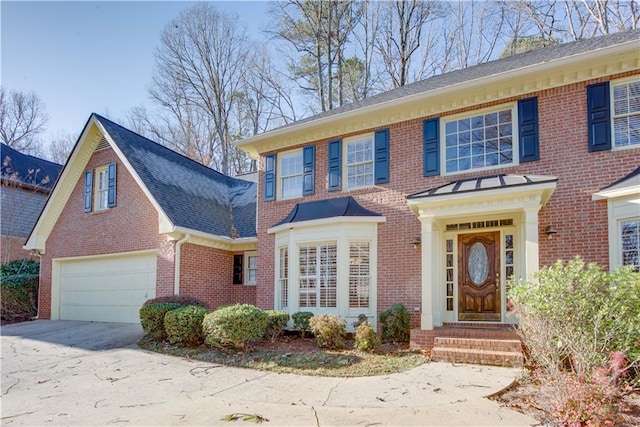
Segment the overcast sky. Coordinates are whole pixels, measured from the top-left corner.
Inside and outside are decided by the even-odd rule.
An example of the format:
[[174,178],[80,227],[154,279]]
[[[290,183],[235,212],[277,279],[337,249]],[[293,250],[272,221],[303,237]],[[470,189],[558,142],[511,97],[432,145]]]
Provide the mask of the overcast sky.
[[[165,25],[194,3],[185,1],[114,1],[94,2],[78,1],[58,2],[0,1],[1,24],[1,46],[0,81],[4,90],[15,90],[27,93],[35,92],[45,104],[49,120],[45,137],[49,140],[63,133],[79,134],[92,111],[124,124],[129,110],[134,106],[149,105],[146,89],[151,80],[154,63],[154,52],[159,43],[160,35]],[[210,1],[221,11],[237,13],[251,34],[257,34],[267,21],[265,1],[224,1]]]

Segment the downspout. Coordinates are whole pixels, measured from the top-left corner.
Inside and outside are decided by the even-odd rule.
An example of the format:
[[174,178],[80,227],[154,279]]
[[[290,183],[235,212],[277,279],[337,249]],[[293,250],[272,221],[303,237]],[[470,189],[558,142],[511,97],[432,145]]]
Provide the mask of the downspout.
[[[38,283],[38,304],[36,316],[33,317],[29,320],[38,320],[39,318],[39,314],[41,306],[40,301],[41,292],[41,288],[40,283],[41,275],[39,272]],[[35,249],[31,251],[31,255],[36,255],[38,258],[38,260],[40,268],[42,268],[42,255],[39,249]]]
[[179,295],[180,289],[180,284],[181,262],[181,247],[184,242],[188,240],[192,236],[189,234],[185,234],[185,236],[177,241],[175,245],[175,257],[174,280],[174,295]]

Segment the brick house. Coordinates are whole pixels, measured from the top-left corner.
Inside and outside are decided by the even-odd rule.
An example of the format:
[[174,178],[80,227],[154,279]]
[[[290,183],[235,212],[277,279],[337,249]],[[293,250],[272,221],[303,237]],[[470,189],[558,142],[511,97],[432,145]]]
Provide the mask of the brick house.
[[610,269],[623,264],[639,266],[640,180],[640,32],[634,31],[549,47],[428,78],[288,125],[241,141],[238,145],[259,162],[261,170],[258,195],[258,255],[257,305],[287,310],[339,314],[350,325],[363,313],[376,325],[378,313],[400,301],[412,312],[411,345],[431,347],[442,328],[502,326],[515,321],[507,311],[506,286],[509,276],[528,277],[542,266],[579,256]]
[[234,302],[255,302],[256,253],[256,183],[225,176],[128,130],[96,114],[91,114],[25,246],[41,255],[39,318],[128,322],[139,322],[138,310],[144,301],[157,296],[187,294],[203,298],[213,307]]
[[[40,317],[136,321],[137,306],[148,297],[175,293],[190,294],[207,299],[213,307],[230,302],[254,303],[261,308],[339,314],[351,325],[363,313],[377,326],[378,314],[398,302],[412,311],[411,345],[431,347],[442,328],[509,325],[516,321],[507,314],[506,287],[508,276],[525,277],[560,258],[567,260],[577,255],[606,267],[639,263],[640,183],[640,32],[635,31],[554,46],[443,74],[302,120],[239,142],[238,146],[260,162],[258,184],[222,176],[94,114],[90,118],[26,246],[42,254]],[[116,173],[117,190],[110,196],[110,164]],[[113,294],[114,304],[103,303],[103,294]],[[112,317],[122,306],[128,315]]]
[[32,257],[29,251],[22,248],[43,207],[63,165],[22,153],[4,144],[0,144],[1,173],[2,187],[0,194],[0,207],[1,211],[0,230],[0,262],[5,263],[12,260]]

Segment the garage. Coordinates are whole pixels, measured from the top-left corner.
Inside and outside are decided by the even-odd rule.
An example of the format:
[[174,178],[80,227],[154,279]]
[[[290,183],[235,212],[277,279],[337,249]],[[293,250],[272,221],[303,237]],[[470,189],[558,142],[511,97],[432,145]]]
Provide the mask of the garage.
[[57,266],[59,283],[59,319],[70,320],[132,323],[139,322],[139,309],[146,300],[155,297],[156,281],[156,256],[155,252],[134,253],[69,260],[54,260],[54,266]]

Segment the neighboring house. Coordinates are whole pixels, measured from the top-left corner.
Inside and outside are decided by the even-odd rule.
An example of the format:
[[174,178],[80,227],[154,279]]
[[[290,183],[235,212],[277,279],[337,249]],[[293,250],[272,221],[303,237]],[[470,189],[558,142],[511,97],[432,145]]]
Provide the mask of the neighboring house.
[[0,144],[1,174],[2,185],[0,193],[0,207],[1,211],[0,226],[0,245],[1,251],[0,262],[5,263],[12,260],[32,257],[29,251],[22,248],[37,219],[57,178],[62,166],[58,164],[36,157],[24,154],[4,144]]
[[412,346],[432,347],[437,333],[444,327],[502,326],[514,322],[507,311],[506,288],[509,276],[528,277],[544,265],[579,255],[608,269],[624,264],[639,265],[640,179],[640,32],[627,32],[538,50],[429,78],[241,141],[238,146],[260,162],[258,184],[223,176],[94,114],[90,118],[25,247],[42,253],[40,318],[137,321],[137,307],[149,297],[179,293],[205,298],[213,307],[234,302],[256,303],[259,307],[342,315],[350,329],[361,313],[377,326],[379,312],[401,302],[412,312]]
[[260,307],[341,315],[349,326],[363,313],[376,325],[378,313],[400,302],[412,312],[411,345],[431,347],[440,328],[501,326],[515,321],[507,311],[506,287],[509,277],[529,277],[542,266],[577,256],[610,269],[625,264],[639,267],[640,167],[640,32],[634,31],[554,46],[439,75],[350,104],[241,141],[238,146],[260,162],[257,303]]
[[138,310],[144,301],[157,296],[187,294],[202,298],[214,307],[235,302],[255,302],[256,183],[227,177],[130,131],[96,114],[91,114],[25,246],[41,255],[39,318],[127,322],[139,322]]

